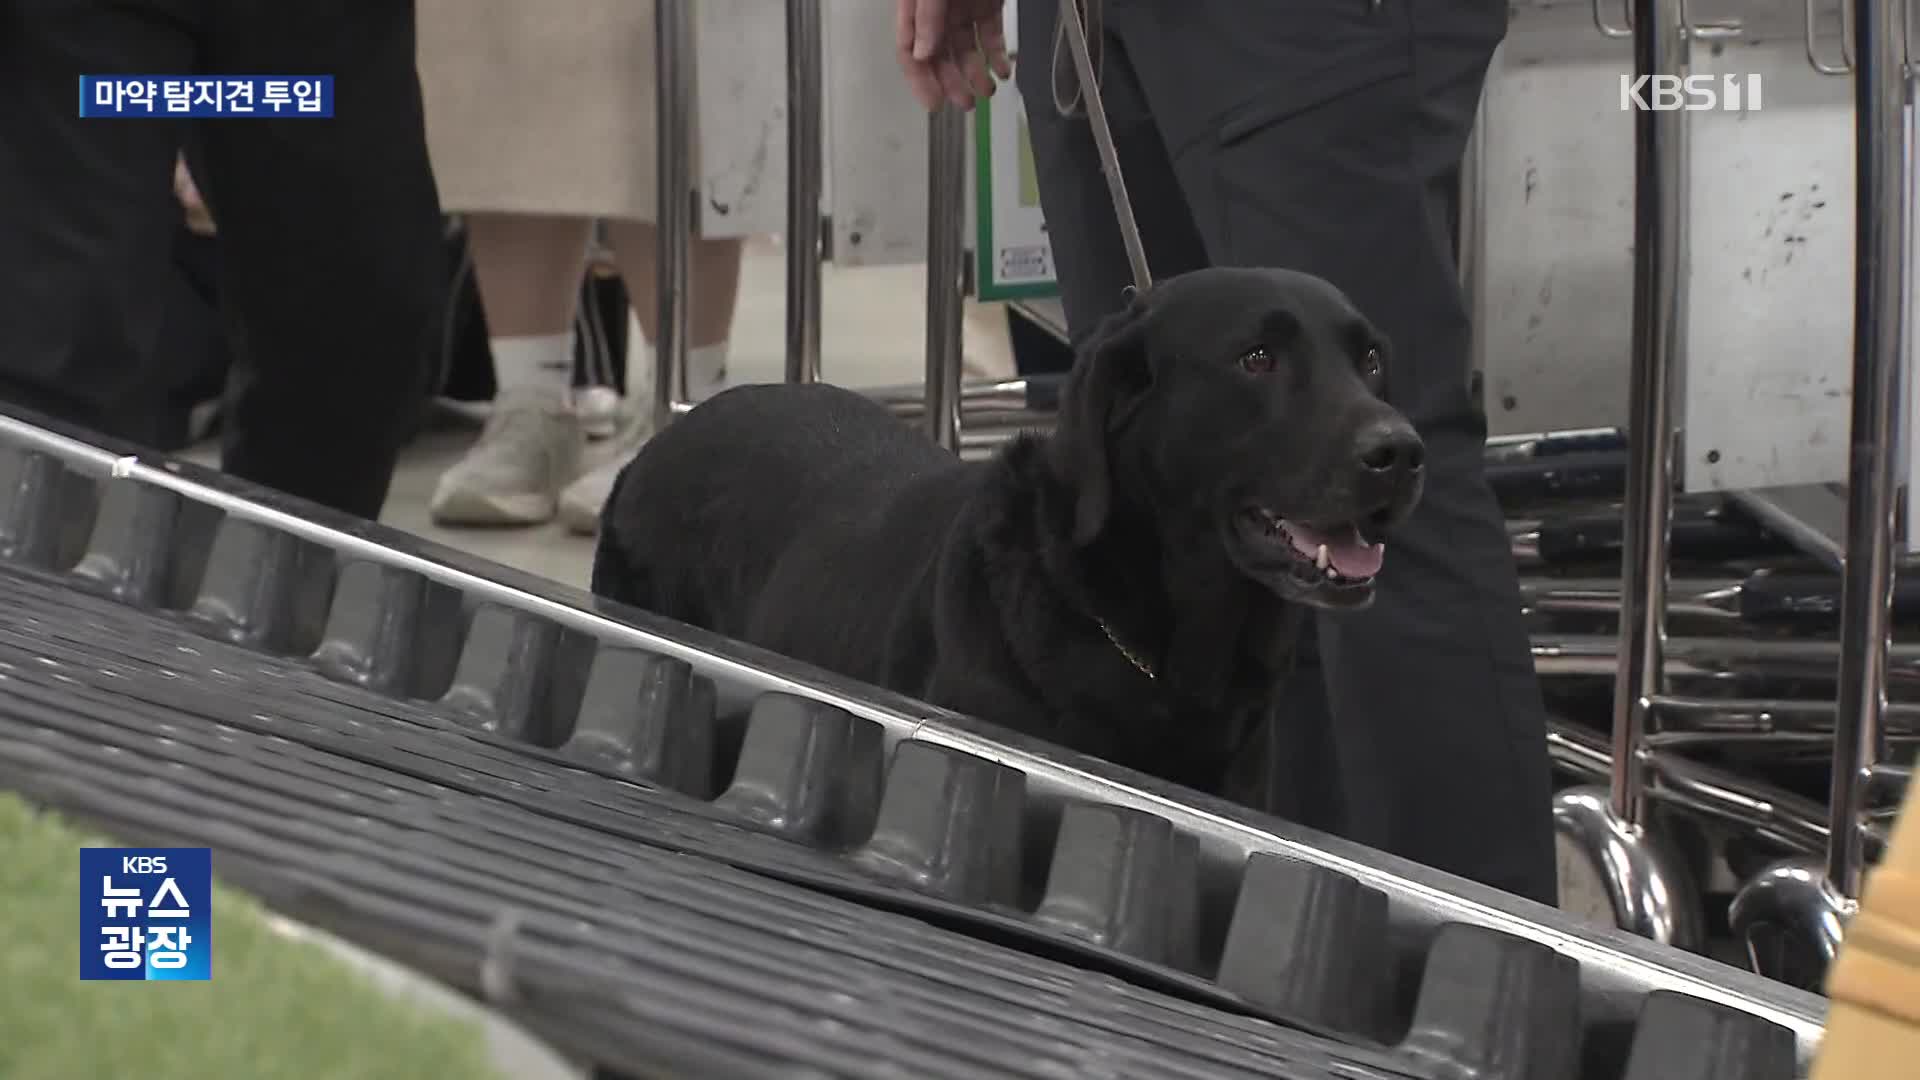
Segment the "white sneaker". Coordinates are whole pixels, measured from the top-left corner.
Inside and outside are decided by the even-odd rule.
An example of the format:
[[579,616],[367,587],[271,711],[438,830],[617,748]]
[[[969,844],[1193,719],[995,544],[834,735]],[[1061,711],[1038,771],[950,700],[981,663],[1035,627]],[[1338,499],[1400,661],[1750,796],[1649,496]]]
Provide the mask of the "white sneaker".
[[607,448],[604,459],[565,487],[559,498],[559,519],[573,533],[590,536],[598,532],[600,514],[609,497],[619,473],[653,434],[651,417],[637,416],[629,419],[623,429]]
[[552,521],[558,510],[558,492],[579,470],[585,440],[580,420],[562,396],[535,391],[515,391],[498,397],[475,445],[441,476],[430,501],[429,510],[435,523],[454,526],[531,525]]
[[587,439],[595,441],[610,438],[619,432],[624,411],[623,401],[620,394],[610,386],[597,385],[584,388],[576,393],[574,409],[580,418]]
[[[617,412],[626,418],[613,439],[595,448],[594,457],[602,459],[560,492],[559,519],[571,531],[580,535],[595,536],[599,527],[599,518],[621,469],[629,462],[654,432],[651,416],[651,388],[639,385],[640,398],[629,397]],[[724,360],[709,366],[701,361],[725,354],[695,349],[689,357],[688,381],[690,394],[694,401],[704,401],[727,387],[727,374]]]

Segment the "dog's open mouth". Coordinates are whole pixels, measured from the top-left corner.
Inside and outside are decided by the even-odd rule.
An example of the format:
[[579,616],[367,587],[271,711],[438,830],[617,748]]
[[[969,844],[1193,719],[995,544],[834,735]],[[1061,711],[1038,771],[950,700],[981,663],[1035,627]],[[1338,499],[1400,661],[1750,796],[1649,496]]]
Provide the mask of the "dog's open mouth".
[[1284,518],[1262,507],[1254,506],[1242,511],[1243,524],[1269,548],[1287,555],[1293,576],[1302,584],[1321,587],[1354,588],[1369,586],[1383,567],[1385,548],[1383,543],[1369,539],[1358,521],[1311,525]]

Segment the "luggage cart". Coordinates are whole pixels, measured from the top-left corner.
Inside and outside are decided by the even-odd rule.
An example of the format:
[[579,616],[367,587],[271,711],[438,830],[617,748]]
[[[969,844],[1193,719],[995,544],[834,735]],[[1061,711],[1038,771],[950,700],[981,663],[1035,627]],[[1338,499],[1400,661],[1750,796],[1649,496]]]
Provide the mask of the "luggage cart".
[[[1697,945],[1698,922],[1686,876],[1665,840],[1649,827],[1649,802],[1655,798],[1764,832],[1792,849],[1820,851],[1822,859],[1794,858],[1774,865],[1739,890],[1730,917],[1757,970],[1816,986],[1854,905],[1864,859],[1884,838],[1885,816],[1875,811],[1875,796],[1904,785],[1906,771],[1886,763],[1888,675],[1900,676],[1899,660],[1889,667],[1897,471],[1905,341],[1906,175],[1903,163],[1904,6],[1860,0],[1848,13],[1848,69],[1856,75],[1857,175],[1852,434],[1837,644],[1669,640],[1669,580],[1675,480],[1674,355],[1687,315],[1679,279],[1685,229],[1685,113],[1641,110],[1635,114],[1635,194],[1634,320],[1624,552],[1607,790],[1574,787],[1555,797],[1555,815],[1562,839],[1600,875],[1619,925],[1659,940]],[[1833,765],[1829,804],[1819,813],[1744,777],[1713,773],[1679,757],[1681,748],[1740,740],[1786,744],[1831,733]],[[1633,38],[1635,74],[1685,74],[1690,44],[1728,28],[1695,26],[1680,0],[1634,0],[1626,26],[1614,26],[1596,2],[1593,17],[1605,34]],[[1823,703],[1676,694],[1675,684],[1694,674],[1709,676],[1808,662],[1836,662],[1837,715]],[[1594,747],[1564,728],[1554,733],[1557,758],[1595,765]],[[1568,659],[1597,659],[1598,648],[1561,648],[1535,641],[1544,676]],[[1809,10],[1807,48],[1818,69],[1833,70],[1821,62]]]
[[1906,773],[1887,763],[1885,726],[1896,530],[1897,456],[1904,445],[1901,431],[1909,338],[1910,190],[1912,179],[1905,112],[1912,55],[1908,37],[1910,2],[1855,0],[1842,25],[1843,62],[1837,70],[1822,64],[1811,2],[1807,0],[1807,58],[1823,74],[1852,73],[1855,84],[1856,136],[1856,229],[1852,431],[1845,536],[1838,699],[1829,802],[1828,850],[1819,864],[1800,859],[1775,864],[1741,890],[1730,913],[1735,931],[1745,940],[1759,971],[1791,971],[1805,964],[1822,979],[1836,954],[1844,924],[1856,912],[1866,859],[1866,832],[1877,786],[1904,787]]

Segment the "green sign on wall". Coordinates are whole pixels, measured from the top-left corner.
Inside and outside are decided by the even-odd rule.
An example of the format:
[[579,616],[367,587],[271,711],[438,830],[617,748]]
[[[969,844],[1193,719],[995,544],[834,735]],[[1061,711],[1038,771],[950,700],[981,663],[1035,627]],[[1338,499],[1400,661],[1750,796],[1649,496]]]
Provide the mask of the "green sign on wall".
[[[1057,296],[1052,253],[1041,208],[1036,171],[1022,98],[1009,84],[975,111],[976,199],[976,296],[985,302]],[[1017,42],[1013,41],[1014,3],[1008,2],[1005,14],[1010,46],[1018,63]]]

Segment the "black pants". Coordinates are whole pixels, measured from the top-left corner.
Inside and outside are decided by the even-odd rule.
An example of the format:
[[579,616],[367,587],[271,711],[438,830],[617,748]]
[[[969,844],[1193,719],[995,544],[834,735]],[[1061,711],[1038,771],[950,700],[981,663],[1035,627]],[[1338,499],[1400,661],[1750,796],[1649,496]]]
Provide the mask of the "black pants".
[[337,78],[334,119],[195,121],[196,176],[218,221],[222,295],[236,362],[226,413],[225,467],[237,476],[361,516],[378,515],[400,447],[420,412],[442,279],[437,198],[427,156],[414,58],[413,5],[407,0],[0,0],[0,399],[147,446],[161,440],[167,372],[153,360],[166,316],[165,276],[179,210],[171,195],[171,162],[186,133],[176,120],[78,120],[76,97],[80,74],[331,74]]
[[1073,350],[1057,339],[1053,333],[1022,313],[1017,307],[1008,305],[1010,343],[1017,371],[1021,376],[1052,375],[1064,375],[1072,366]]
[[232,362],[218,302],[218,252],[216,239],[191,233],[184,224],[176,227],[165,317],[153,360],[159,376],[165,380],[160,399],[166,410],[153,421],[157,434],[152,446],[165,452],[186,449],[192,441],[191,416],[195,406],[221,396]]
[[[1397,346],[1390,395],[1427,439],[1431,474],[1419,510],[1392,540],[1376,603],[1368,611],[1319,617],[1313,650],[1324,677],[1289,680],[1273,776],[1260,785],[1275,813],[1513,892],[1551,902],[1555,889],[1543,706],[1521,617],[1516,575],[1500,511],[1482,473],[1484,430],[1468,392],[1469,329],[1451,237],[1455,178],[1491,56],[1505,32],[1506,0],[1102,0],[1101,90],[1155,276],[1211,265],[1283,266],[1322,275],[1343,289]],[[1058,10],[1056,0],[1022,0],[1019,71],[1066,313],[1076,341],[1121,303],[1130,275],[1087,121],[1056,110],[1050,56]],[[1058,65],[1071,90],[1071,62],[1063,47]]]

